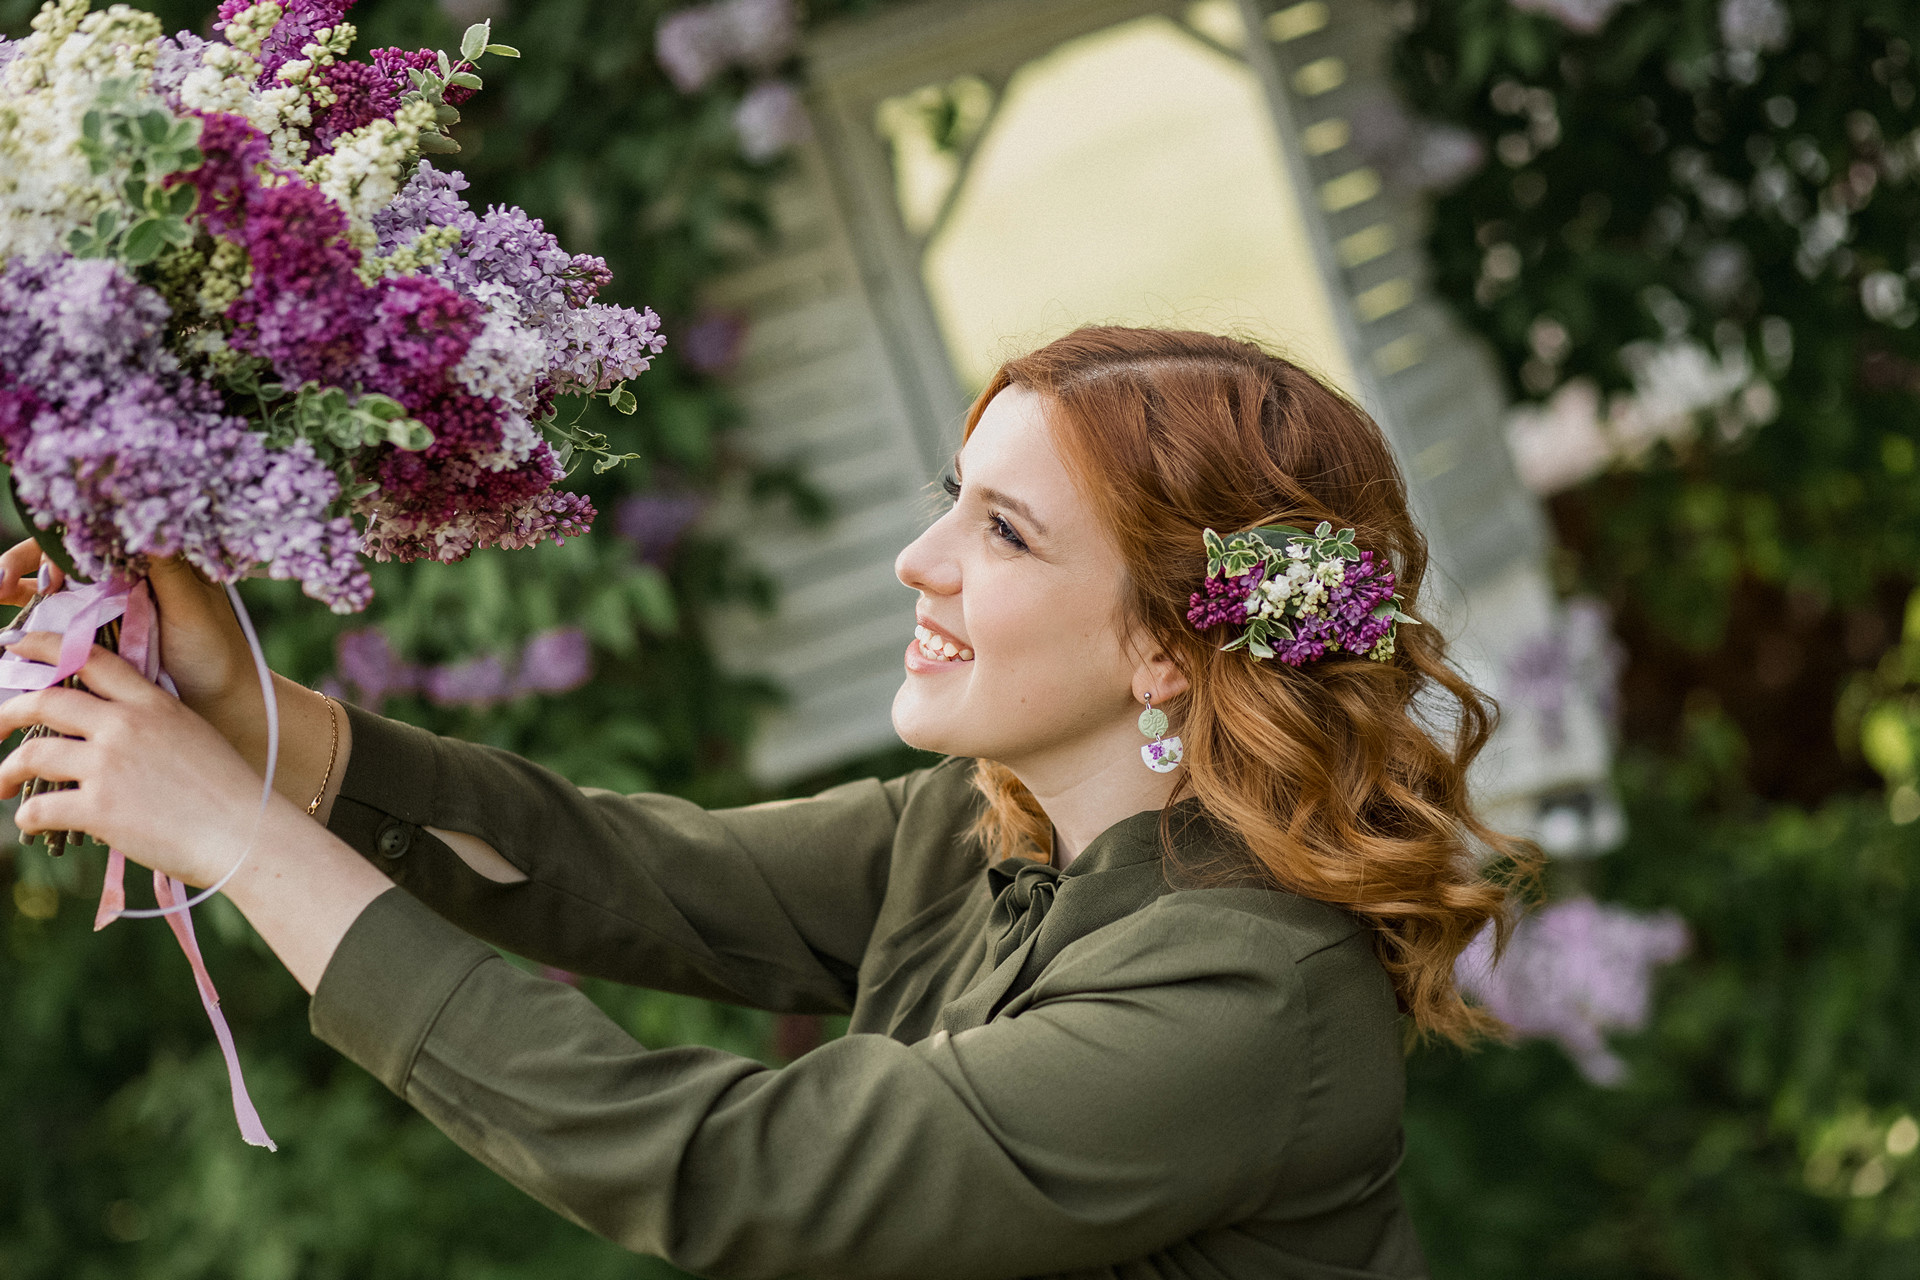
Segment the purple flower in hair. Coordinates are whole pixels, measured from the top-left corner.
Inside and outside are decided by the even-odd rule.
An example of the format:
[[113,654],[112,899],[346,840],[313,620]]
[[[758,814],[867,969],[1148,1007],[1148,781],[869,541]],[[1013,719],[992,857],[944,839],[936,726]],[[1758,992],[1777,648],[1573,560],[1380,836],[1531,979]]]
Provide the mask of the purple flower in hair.
[[1241,625],[1247,621],[1247,602],[1252,591],[1265,576],[1266,565],[1260,564],[1250,571],[1229,577],[1211,575],[1202,583],[1202,590],[1191,594],[1187,619],[1198,631],[1221,625]]
[[1286,665],[1299,666],[1339,651],[1385,661],[1394,654],[1394,624],[1413,621],[1399,611],[1393,570],[1355,546],[1353,528],[1334,532],[1329,522],[1321,522],[1311,534],[1283,525],[1257,527],[1224,540],[1209,528],[1202,538],[1208,554],[1208,577],[1191,597],[1187,618],[1199,631],[1222,625],[1246,627],[1242,634],[1222,647],[1226,650],[1245,648],[1257,658],[1273,658]]

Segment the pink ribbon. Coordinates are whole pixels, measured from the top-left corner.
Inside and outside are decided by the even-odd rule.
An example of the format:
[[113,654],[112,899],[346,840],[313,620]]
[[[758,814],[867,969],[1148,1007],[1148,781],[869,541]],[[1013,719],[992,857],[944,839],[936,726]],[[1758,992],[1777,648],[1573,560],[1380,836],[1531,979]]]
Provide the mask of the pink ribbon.
[[[227,1066],[232,1103],[243,1139],[250,1144],[277,1151],[276,1145],[267,1134],[246,1089],[233,1038],[219,1003],[219,997],[205,966],[188,909],[165,916],[192,968],[199,993]],[[156,898],[164,908],[184,904],[187,898],[186,885],[155,870],[153,877]]]
[[[162,670],[156,604],[148,581],[140,578],[69,586],[38,604],[29,618],[36,628],[63,631],[59,664],[52,668],[7,654],[0,656],[0,703],[24,691],[50,687],[77,673],[87,660],[98,628],[116,617],[123,617],[119,654],[147,678],[177,696],[173,683]],[[122,917],[164,916],[191,966],[198,990],[226,1064],[234,1110],[242,1137],[250,1144],[276,1151],[247,1092],[235,1044],[198,944],[189,913],[192,906],[223,887],[252,850],[252,842],[222,880],[197,897],[189,898],[185,884],[156,870],[153,875],[158,911],[132,911],[127,908],[124,884],[125,855],[110,848],[101,897],[94,923],[95,932]],[[240,615],[267,696],[270,721],[276,720],[270,676],[256,637],[235,592],[228,593]],[[261,814],[270,798],[276,751],[270,750]]]

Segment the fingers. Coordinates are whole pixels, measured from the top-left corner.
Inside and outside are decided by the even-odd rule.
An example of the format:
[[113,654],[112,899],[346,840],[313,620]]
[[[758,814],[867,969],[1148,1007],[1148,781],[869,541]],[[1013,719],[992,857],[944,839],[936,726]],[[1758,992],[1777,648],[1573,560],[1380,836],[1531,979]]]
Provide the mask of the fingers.
[[[119,655],[95,644],[77,674],[86,690],[52,688],[17,696],[0,705],[0,725],[7,733],[28,723],[45,723],[63,732],[80,732],[46,717],[57,714],[77,723],[86,713],[86,704],[103,700],[141,704],[166,695]],[[14,655],[51,666],[58,664],[62,637],[53,632],[32,632],[6,648]],[[53,696],[79,694],[81,703]]]
[[79,788],[41,791],[15,809],[14,824],[24,837],[53,831],[86,830],[90,821],[96,818],[91,793],[83,786]]
[[51,730],[69,737],[84,738],[94,736],[102,724],[102,713],[107,704],[86,690],[55,687],[18,695],[0,704],[0,740],[32,724],[44,724]]
[[[87,759],[84,744],[77,740],[52,736],[34,738],[22,744],[0,761],[0,797],[9,797],[15,794],[28,779],[36,777],[58,782],[79,781]],[[24,826],[16,815],[16,825]]]
[[[0,555],[0,603],[22,606],[30,602],[36,592],[57,590],[64,580],[64,574],[45,557],[37,542],[30,538],[13,545]],[[46,575],[44,589],[39,577],[44,568]]]

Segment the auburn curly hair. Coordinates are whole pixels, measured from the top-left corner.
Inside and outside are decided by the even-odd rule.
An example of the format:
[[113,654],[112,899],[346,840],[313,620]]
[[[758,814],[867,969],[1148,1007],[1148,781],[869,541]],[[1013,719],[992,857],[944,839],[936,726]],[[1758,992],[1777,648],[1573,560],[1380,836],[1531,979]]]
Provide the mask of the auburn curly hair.
[[[1505,944],[1508,896],[1538,875],[1538,850],[1484,826],[1471,809],[1466,773],[1496,722],[1495,704],[1446,661],[1444,639],[1432,625],[1401,625],[1390,661],[1335,654],[1298,668],[1218,650],[1233,631],[1195,632],[1185,615],[1206,571],[1202,529],[1227,533],[1265,524],[1352,526],[1359,545],[1391,560],[1405,612],[1418,618],[1428,547],[1410,515],[1404,481],[1380,427],[1357,405],[1303,369],[1250,343],[1197,332],[1088,326],[1002,366],[966,417],[969,435],[994,396],[1011,384],[1042,396],[1056,449],[1118,548],[1129,579],[1122,624],[1169,655],[1189,680],[1189,691],[1164,705],[1186,747],[1183,777],[1173,803],[1190,796],[1239,837],[1268,880],[1281,889],[1340,906],[1372,927],[1377,952],[1417,1033],[1463,1043],[1504,1029],[1490,1014],[1464,1002],[1453,979],[1456,957],[1489,921]],[[974,778],[987,803],[975,830],[994,856],[1046,856],[1051,827],[1033,797],[1006,767],[982,760]],[[1246,869],[1189,868],[1202,882]]]

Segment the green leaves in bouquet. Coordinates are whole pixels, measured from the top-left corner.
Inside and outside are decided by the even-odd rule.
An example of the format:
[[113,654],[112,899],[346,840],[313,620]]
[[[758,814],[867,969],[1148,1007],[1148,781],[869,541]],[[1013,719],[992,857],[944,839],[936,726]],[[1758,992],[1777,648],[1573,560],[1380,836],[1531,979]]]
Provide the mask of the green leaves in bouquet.
[[512,46],[490,42],[490,20],[468,26],[460,44],[461,60],[455,64],[443,50],[438,53],[437,68],[411,68],[408,73],[414,88],[405,96],[404,101],[423,100],[435,105],[437,131],[422,134],[418,143],[421,152],[431,154],[457,154],[460,146],[445,131],[462,120],[459,110],[445,101],[445,92],[451,86],[479,92],[484,82],[473,69],[484,54],[518,59],[520,52]]
[[[581,426],[585,405],[570,423],[560,423],[557,416],[541,421],[538,425],[549,435],[559,464],[570,473],[575,452],[594,456],[593,470],[595,475],[601,475],[628,462],[643,461],[642,455],[635,453],[613,453],[607,435]],[[586,402],[601,401],[624,416],[632,416],[639,406],[635,395],[621,382],[605,390],[589,393]]]
[[[376,392],[350,393],[342,388],[309,382],[292,391],[279,382],[261,379],[261,365],[246,365],[223,379],[231,392],[255,400],[255,413],[270,447],[283,448],[302,438],[311,444],[322,459],[339,468],[360,452],[383,444],[410,451],[422,450],[433,443],[433,433],[423,422],[409,416],[401,402]],[[365,486],[353,486],[343,493],[343,502],[361,496]]]
[[66,245],[74,256],[92,258],[113,256],[134,267],[150,264],[169,246],[184,247],[192,243],[194,232],[187,220],[197,204],[197,189],[185,184],[167,184],[168,177],[198,167],[204,159],[197,145],[202,127],[197,119],[176,117],[135,93],[131,80],[118,79],[106,81],[94,105],[83,118],[80,148],[95,175],[124,170],[120,204],[101,209],[91,224],[70,232]]

